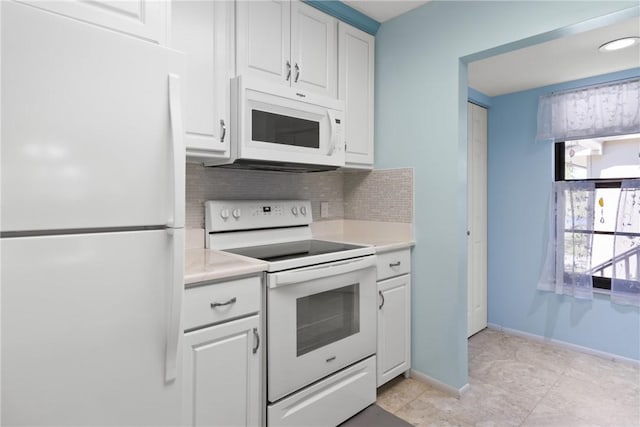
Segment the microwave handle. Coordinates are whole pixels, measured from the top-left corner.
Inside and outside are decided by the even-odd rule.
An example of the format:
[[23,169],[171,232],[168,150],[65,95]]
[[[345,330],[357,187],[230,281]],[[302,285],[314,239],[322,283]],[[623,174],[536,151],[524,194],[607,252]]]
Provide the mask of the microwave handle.
[[329,156],[333,155],[337,145],[337,126],[335,115],[332,110],[328,110],[327,113],[329,122],[330,130],[330,143],[328,151]]
[[369,256],[359,259],[343,262],[333,263],[301,269],[296,271],[287,271],[269,274],[268,283],[268,288],[275,288],[287,285],[295,284],[317,279],[350,273],[355,271],[376,267],[376,256]]

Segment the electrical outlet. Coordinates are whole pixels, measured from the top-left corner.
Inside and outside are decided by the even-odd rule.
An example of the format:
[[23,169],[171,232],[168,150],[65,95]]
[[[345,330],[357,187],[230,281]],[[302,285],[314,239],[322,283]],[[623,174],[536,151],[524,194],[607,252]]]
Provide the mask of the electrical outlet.
[[320,217],[323,218],[328,218],[329,216],[329,202],[320,202]]

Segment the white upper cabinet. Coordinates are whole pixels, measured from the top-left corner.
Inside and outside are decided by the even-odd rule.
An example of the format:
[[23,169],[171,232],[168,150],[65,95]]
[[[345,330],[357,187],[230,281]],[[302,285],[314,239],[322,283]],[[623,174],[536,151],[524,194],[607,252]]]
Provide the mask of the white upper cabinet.
[[337,97],[337,19],[299,1],[268,1],[237,1],[237,71],[239,75],[248,75],[330,97]]
[[339,22],[339,97],[345,104],[345,144],[346,166],[353,168],[372,168],[374,161],[374,53],[374,36],[357,29],[350,25]]
[[278,1],[268,0],[264,1],[237,1],[237,70],[239,75],[252,75],[275,82],[281,83],[290,80],[291,65],[290,60],[290,0]]
[[229,140],[230,78],[234,73],[234,59],[233,26],[235,9],[233,1],[174,0],[172,4],[170,47],[186,53],[186,66],[184,102],[184,116],[185,142],[188,160],[200,162],[212,158],[229,157]]
[[292,85],[301,89],[333,97],[337,97],[337,20],[330,16],[312,7],[298,1],[292,1],[291,6],[291,43]]
[[69,0],[60,1],[38,0],[20,0],[21,2],[83,21],[137,37],[149,41],[165,45],[167,40],[167,19],[170,6],[168,0],[95,0],[91,1]]

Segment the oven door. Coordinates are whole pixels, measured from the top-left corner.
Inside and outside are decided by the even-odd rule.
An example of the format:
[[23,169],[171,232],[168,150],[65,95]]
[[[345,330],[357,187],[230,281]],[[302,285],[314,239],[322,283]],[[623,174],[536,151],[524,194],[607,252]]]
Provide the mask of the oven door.
[[306,94],[293,89],[237,76],[232,83],[232,142],[235,158],[246,161],[277,162],[320,165],[337,167],[345,166],[343,105],[341,101],[312,94]]
[[268,294],[267,298],[268,334],[268,399],[273,402],[309,384],[375,353],[376,343],[376,256],[364,257],[275,273],[267,274]]

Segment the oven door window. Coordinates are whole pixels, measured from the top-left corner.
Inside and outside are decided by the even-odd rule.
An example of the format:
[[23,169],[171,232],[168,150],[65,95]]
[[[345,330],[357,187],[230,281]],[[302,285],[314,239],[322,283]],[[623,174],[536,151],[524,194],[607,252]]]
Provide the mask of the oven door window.
[[317,349],[352,335],[356,334],[360,331],[359,298],[359,283],[299,298],[296,305],[297,352],[298,357]]
[[252,141],[258,141],[279,144],[301,147],[319,149],[320,147],[320,122],[309,120],[252,109]]

